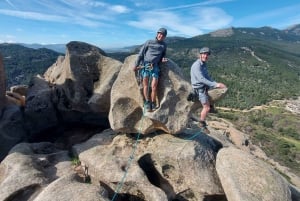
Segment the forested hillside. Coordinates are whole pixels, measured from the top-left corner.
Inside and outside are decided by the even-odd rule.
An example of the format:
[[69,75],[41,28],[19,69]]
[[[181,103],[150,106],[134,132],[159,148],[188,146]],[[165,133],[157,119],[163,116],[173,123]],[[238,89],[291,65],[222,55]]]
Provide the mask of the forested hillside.
[[23,84],[28,85],[29,82],[32,76],[39,74],[43,74],[56,60],[59,55],[59,53],[45,48],[39,49],[26,48],[26,47],[19,45],[2,43],[4,44],[0,44],[0,52],[4,59],[4,64],[7,77],[7,87],[15,85]]

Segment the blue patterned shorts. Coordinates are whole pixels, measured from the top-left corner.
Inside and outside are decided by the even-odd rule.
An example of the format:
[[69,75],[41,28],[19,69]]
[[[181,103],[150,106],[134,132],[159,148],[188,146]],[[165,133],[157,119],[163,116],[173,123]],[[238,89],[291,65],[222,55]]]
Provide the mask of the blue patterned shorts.
[[[159,75],[160,69],[158,65],[154,65],[152,69],[147,68],[147,67],[142,69],[141,72],[141,74],[143,78],[147,77],[151,77],[150,76],[155,78],[158,79],[159,77]],[[145,66],[148,65],[150,64],[145,64]]]

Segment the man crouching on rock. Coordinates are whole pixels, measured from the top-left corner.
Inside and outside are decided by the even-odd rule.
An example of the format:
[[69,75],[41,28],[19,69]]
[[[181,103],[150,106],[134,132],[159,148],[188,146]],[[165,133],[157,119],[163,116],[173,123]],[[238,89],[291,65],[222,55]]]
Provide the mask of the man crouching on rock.
[[205,120],[207,115],[211,109],[210,104],[208,93],[208,90],[214,88],[228,88],[222,83],[218,83],[216,82],[209,76],[207,68],[206,63],[210,54],[211,53],[209,48],[207,47],[203,47],[202,49],[201,47],[199,54],[199,58],[195,61],[191,67],[191,72],[190,70],[192,88],[197,92],[199,100],[202,104],[203,108],[200,114],[200,121],[198,126],[203,129],[207,133],[209,133],[209,130],[207,128],[207,124]]

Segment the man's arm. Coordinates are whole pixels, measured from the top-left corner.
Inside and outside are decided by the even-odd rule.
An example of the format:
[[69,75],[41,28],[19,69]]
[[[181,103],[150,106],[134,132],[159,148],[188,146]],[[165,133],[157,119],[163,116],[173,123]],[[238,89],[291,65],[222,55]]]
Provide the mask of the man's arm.
[[201,83],[211,88],[212,88],[216,87],[217,83],[217,82],[214,81],[206,78],[207,71],[199,66],[200,70],[196,70],[198,69],[195,67],[192,68],[193,73],[195,77],[195,81],[200,84]]
[[135,63],[134,67],[133,68],[134,71],[138,69],[139,65],[140,66],[144,59],[144,56],[148,48],[148,42],[147,40],[141,48],[138,55],[136,60]]

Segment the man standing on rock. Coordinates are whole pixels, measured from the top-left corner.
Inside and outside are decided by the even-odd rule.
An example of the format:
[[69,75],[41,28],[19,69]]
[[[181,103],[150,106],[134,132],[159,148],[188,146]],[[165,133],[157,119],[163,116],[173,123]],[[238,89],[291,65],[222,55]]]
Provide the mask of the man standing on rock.
[[[141,68],[141,74],[143,81],[143,93],[145,101],[144,106],[147,111],[151,111],[156,109],[156,104],[157,88],[160,69],[159,65],[161,62],[165,62],[168,60],[165,58],[167,46],[164,40],[167,35],[167,30],[164,28],[160,28],[157,32],[156,38],[154,40],[150,40],[146,41],[140,50],[136,61],[133,70],[135,71]],[[151,94],[149,94],[150,88],[149,83],[151,83]]]
[[214,88],[226,88],[226,86],[222,83],[218,83],[216,82],[209,76],[207,68],[206,63],[210,54],[211,53],[209,48],[207,47],[203,47],[202,49],[201,47],[199,54],[199,58],[195,61],[191,67],[191,72],[190,70],[192,88],[197,92],[199,100],[202,104],[203,108],[200,114],[200,121],[198,126],[206,131],[206,133],[209,133],[209,130],[207,128],[206,117],[210,110],[210,103],[208,94],[208,90]]

